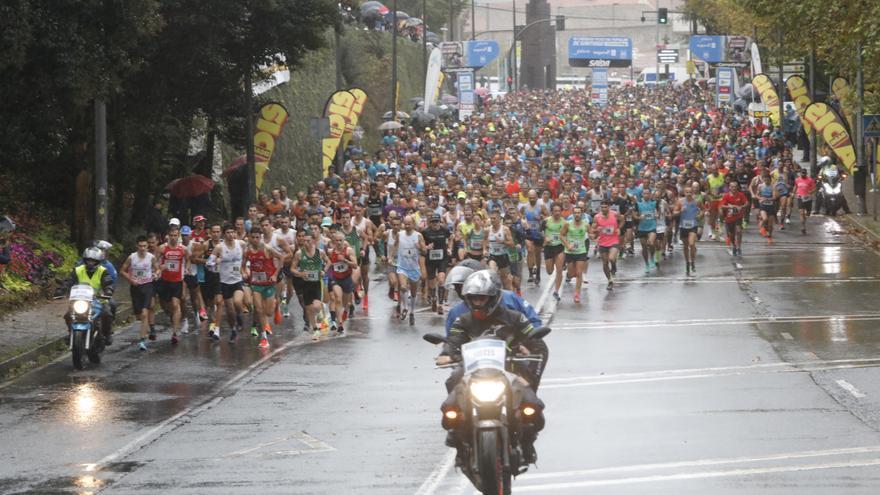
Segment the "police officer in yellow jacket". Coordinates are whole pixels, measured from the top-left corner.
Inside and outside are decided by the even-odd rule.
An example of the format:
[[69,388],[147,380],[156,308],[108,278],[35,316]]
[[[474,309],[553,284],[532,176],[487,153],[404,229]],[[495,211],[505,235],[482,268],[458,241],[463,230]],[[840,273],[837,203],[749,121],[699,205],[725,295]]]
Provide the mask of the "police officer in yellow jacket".
[[[78,263],[71,273],[68,282],[69,286],[80,284],[90,285],[95,291],[98,297],[108,299],[113,295],[114,283],[111,275],[102,264],[104,256],[100,249],[91,246],[83,252],[82,263]],[[105,346],[112,345],[112,315],[108,301],[104,303],[101,316],[101,327]],[[72,321],[69,313],[64,316],[70,331]]]

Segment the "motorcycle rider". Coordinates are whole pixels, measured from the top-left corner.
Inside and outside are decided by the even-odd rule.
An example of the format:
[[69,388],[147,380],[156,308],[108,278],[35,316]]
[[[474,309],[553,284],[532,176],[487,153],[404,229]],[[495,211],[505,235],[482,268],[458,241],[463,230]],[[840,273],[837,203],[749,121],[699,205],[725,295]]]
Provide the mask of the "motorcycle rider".
[[[538,433],[544,427],[543,404],[535,395],[550,352],[542,339],[529,339],[536,329],[523,314],[505,307],[502,303],[502,284],[498,273],[490,270],[479,270],[469,276],[462,287],[462,295],[470,312],[459,316],[453,324],[443,350],[436,360],[438,366],[460,361],[462,345],[489,332],[505,340],[510,349],[523,349],[527,354],[543,357],[542,361],[533,366],[517,367],[516,372],[523,381],[517,389],[522,395],[522,401],[537,405],[538,419],[529,426],[523,425],[522,444],[524,459],[527,464],[533,463],[538,459],[533,445]],[[461,394],[458,389],[464,373],[463,367],[457,367],[445,383],[449,394],[441,409],[456,405]],[[450,430],[446,444],[457,449],[457,465],[464,459],[461,440]]]
[[[91,247],[84,250],[81,260],[77,262],[68,279],[68,287],[79,284],[90,285],[100,297],[110,299],[114,291],[114,281],[109,271],[103,266],[104,256],[100,249],[96,247]],[[108,304],[104,304],[100,317],[102,334],[105,346],[112,345],[112,313]],[[64,317],[68,330],[72,332],[72,316],[69,311]]]
[[[825,182],[829,179],[840,177],[840,183],[846,178],[846,173],[842,168],[835,164],[831,157],[827,156],[821,156],[817,161],[819,183]],[[820,213],[825,204],[825,199],[824,189],[820,186],[818,192],[813,213]],[[841,194],[840,199],[842,207],[846,214],[850,214],[850,210],[845,195]],[[832,212],[827,213],[832,214]]]

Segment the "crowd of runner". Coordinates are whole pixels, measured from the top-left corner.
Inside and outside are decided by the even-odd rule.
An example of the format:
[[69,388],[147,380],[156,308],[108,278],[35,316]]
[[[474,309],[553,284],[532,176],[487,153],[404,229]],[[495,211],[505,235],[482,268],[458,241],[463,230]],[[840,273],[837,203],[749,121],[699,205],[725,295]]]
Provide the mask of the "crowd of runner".
[[[171,319],[172,343],[188,331],[190,321],[207,323],[207,337],[219,341],[225,315],[230,343],[248,330],[266,348],[275,326],[290,316],[291,303],[302,307],[303,329],[319,340],[323,333],[342,333],[356,309],[369,310],[370,273],[383,272],[388,280],[387,296],[396,302],[393,316],[414,325],[417,299],[423,299],[433,313],[443,315],[447,297],[445,274],[462,259],[480,260],[499,273],[505,288],[520,293],[525,284],[540,284],[542,276],[552,277],[552,296],[559,302],[562,283],[573,281],[573,302],[580,304],[589,260],[601,262],[608,290],[613,290],[619,258],[640,256],[645,272],[682,270],[691,277],[697,272],[699,242],[727,242],[732,256],[742,256],[742,231],[753,221],[770,245],[778,231],[788,228],[794,212],[804,234],[816,183],[798,164],[783,134],[732,110],[715,108],[712,93],[704,86],[688,83],[661,87],[623,86],[610,89],[607,107],[591,106],[588,91],[522,92],[485,100],[481,111],[463,122],[439,122],[427,129],[404,128],[384,135],[379,149],[367,153],[353,145],[345,150],[344,169],[292,197],[281,187],[232,223],[210,223],[198,215],[188,226],[173,218],[164,240],[154,233],[138,240],[137,251],[126,260],[121,272],[130,282],[135,313],[141,321],[140,348],[156,338],[153,294]],[[685,263],[675,260],[680,249]]]

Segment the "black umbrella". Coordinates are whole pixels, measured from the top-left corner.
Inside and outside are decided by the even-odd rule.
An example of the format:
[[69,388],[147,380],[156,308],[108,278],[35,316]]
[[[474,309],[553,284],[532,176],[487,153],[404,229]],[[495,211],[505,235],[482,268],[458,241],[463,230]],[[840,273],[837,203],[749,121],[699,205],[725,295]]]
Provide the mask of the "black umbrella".
[[13,220],[7,216],[2,216],[4,217],[0,217],[0,233],[12,232],[17,228]]

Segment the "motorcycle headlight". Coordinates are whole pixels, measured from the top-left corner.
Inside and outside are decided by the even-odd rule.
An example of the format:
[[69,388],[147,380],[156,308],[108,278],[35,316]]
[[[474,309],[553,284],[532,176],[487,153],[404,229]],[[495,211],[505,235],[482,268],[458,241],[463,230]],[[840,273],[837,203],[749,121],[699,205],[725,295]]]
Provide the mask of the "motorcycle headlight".
[[73,303],[73,309],[75,313],[80,314],[87,314],[90,308],[90,304],[86,301],[78,300]]
[[832,193],[833,189],[831,185],[827,183],[824,183],[823,186],[824,191],[828,193]]
[[832,193],[835,194],[839,194],[841,191],[841,187],[842,185],[838,183],[837,185],[832,188]]
[[506,387],[502,381],[496,380],[481,380],[481,381],[470,382],[470,391],[472,396],[480,402],[496,402],[504,392]]

